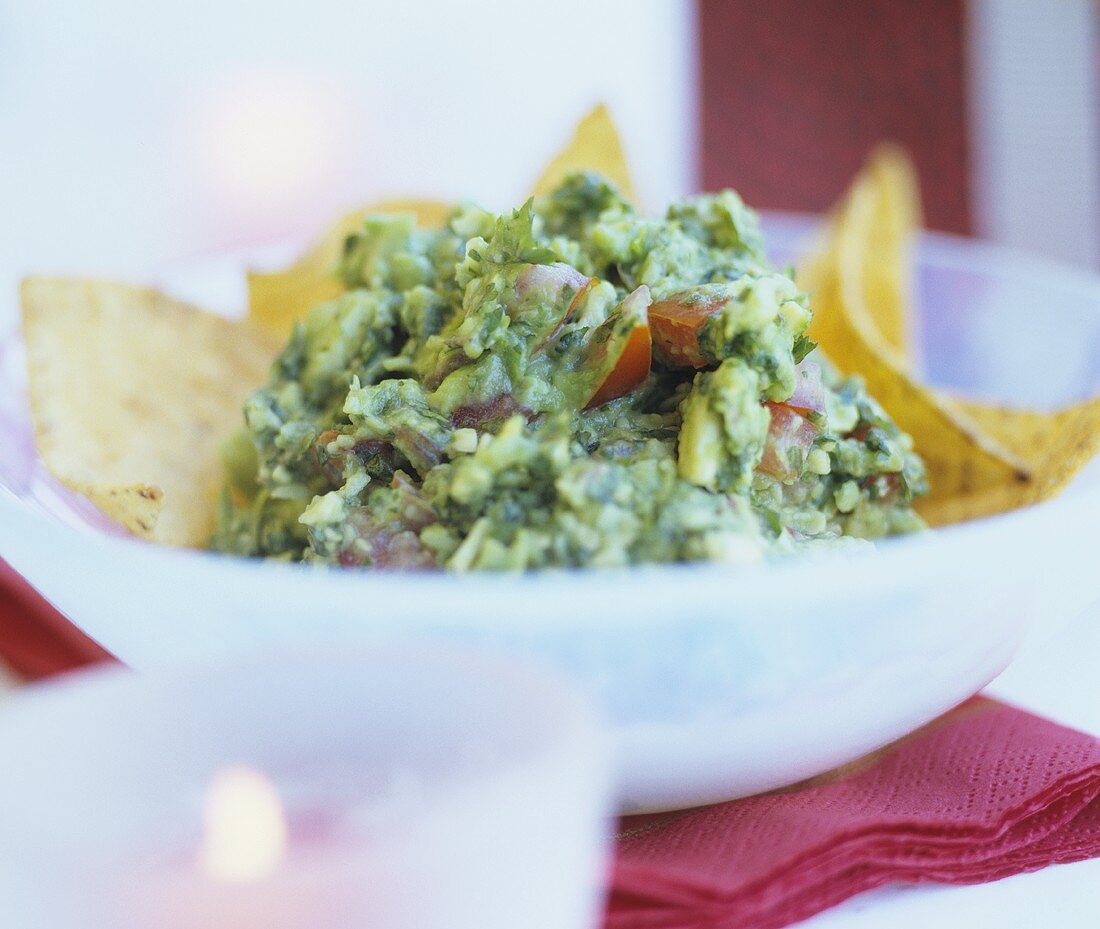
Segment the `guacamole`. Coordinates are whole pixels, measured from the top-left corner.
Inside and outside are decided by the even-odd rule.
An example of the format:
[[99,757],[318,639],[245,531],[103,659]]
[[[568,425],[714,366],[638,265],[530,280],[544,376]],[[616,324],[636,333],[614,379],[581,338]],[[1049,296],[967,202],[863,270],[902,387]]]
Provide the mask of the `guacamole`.
[[229,476],[213,548],[226,552],[354,567],[520,570],[554,566],[623,566],[649,562],[742,562],[809,547],[912,531],[923,526],[910,501],[927,490],[923,466],[913,447],[856,378],[839,378],[805,335],[812,307],[789,273],[773,270],[765,254],[758,218],[732,190],[678,200],[660,219],[643,216],[598,174],[572,174],[548,196],[499,217],[469,204],[457,208],[441,231],[419,230],[412,215],[374,215],[348,240],[337,272],[348,289],[339,299],[314,307],[296,327],[265,384],[244,405],[245,428],[226,451]]

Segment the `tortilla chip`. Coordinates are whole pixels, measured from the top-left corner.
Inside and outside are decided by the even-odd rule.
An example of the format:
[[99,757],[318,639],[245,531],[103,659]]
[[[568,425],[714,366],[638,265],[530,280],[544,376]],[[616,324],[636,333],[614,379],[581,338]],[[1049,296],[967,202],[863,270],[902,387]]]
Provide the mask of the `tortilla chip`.
[[74,279],[28,279],[22,283],[23,337],[26,344],[30,398],[39,452],[52,473],[139,537],[174,545],[205,546],[213,531],[224,473],[218,445],[240,425],[243,399],[263,383],[278,346],[272,338],[248,326],[214,316],[152,290],[120,284]]
[[123,486],[105,486],[61,478],[69,487],[84,496],[102,512],[136,536],[149,540],[166,541],[157,538],[156,528],[164,502],[164,493],[159,486],[143,484]]
[[910,243],[915,236],[920,213],[914,174],[901,151],[881,149],[854,183],[835,216],[827,244],[807,268],[804,283],[813,293],[814,320],[809,333],[844,373],[862,374],[871,393],[912,437],[929,470],[931,493],[917,508],[930,523],[936,525],[989,515],[1046,499],[1058,491],[1100,448],[1100,399],[1052,413],[1008,409],[963,400],[919,382],[910,371],[909,310]]
[[545,196],[560,184],[567,174],[584,170],[591,170],[602,174],[613,182],[623,196],[629,200],[634,201],[634,191],[621,140],[607,107],[600,103],[579,123],[569,144],[550,163],[534,186],[532,195],[538,197]]
[[[978,425],[982,432],[1024,461],[1030,476],[1023,486],[1016,484],[991,488],[980,503],[985,513],[999,512],[1044,501],[1059,493],[1085,465],[1100,452],[1100,397],[1051,412],[998,407],[967,400],[939,391],[941,401],[957,408]],[[937,524],[966,519],[975,501],[942,501],[930,508],[926,518]]]
[[872,310],[877,331],[884,341],[896,351],[906,370],[911,368],[917,357],[910,307],[914,301],[912,262],[905,260],[899,263],[895,256],[907,256],[922,224],[919,189],[914,167],[905,152],[892,144],[878,146],[868,161],[867,170],[876,193],[874,231],[867,241],[868,254],[865,269],[864,291],[867,304]]
[[281,338],[288,335],[293,324],[317,304],[336,298],[346,289],[335,273],[347,237],[358,230],[367,216],[376,213],[416,213],[421,228],[438,228],[444,225],[454,207],[438,201],[409,199],[384,201],[359,208],[342,216],[325,231],[317,242],[289,268],[275,272],[248,272],[249,316],[252,323]]

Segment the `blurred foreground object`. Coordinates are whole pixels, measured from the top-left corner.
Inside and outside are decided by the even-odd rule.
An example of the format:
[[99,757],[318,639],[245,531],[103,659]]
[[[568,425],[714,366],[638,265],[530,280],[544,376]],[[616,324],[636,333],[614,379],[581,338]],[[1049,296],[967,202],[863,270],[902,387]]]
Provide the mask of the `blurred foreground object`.
[[115,670],[89,672],[25,689],[11,698],[0,718],[0,739],[7,760],[0,774],[0,924],[28,929],[178,929],[204,927],[439,929],[446,927],[589,929],[599,901],[611,788],[605,742],[586,705],[554,680],[521,665],[469,651],[389,647],[355,655],[335,652],[154,675]]

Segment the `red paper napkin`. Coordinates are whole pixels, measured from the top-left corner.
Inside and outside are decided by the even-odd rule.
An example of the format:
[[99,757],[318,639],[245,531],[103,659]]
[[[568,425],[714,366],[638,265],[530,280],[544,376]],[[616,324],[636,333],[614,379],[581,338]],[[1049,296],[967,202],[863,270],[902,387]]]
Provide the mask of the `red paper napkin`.
[[872,757],[839,772],[784,791],[685,812],[625,819],[619,836],[606,926],[610,929],[773,929],[801,920],[866,890],[892,882],[963,884],[989,881],[1053,864],[1100,855],[1100,740],[987,698],[977,697],[920,731]]
[[0,663],[19,676],[34,679],[104,660],[112,660],[112,656],[72,624],[46,601],[4,561],[0,558]]

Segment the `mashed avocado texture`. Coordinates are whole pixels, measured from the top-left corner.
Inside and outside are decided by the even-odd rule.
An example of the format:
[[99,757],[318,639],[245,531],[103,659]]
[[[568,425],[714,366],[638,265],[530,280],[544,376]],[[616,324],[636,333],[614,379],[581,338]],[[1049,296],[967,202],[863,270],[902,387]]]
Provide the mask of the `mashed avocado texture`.
[[412,215],[375,215],[347,243],[339,269],[347,293],[313,309],[295,329],[268,380],[245,404],[245,428],[226,451],[229,477],[214,549],[238,554],[377,568],[524,569],[554,566],[610,566],[698,560],[740,562],[851,537],[872,538],[920,528],[910,502],[926,490],[923,466],[909,441],[854,378],[840,379],[804,336],[812,306],[787,273],[773,271],[765,254],[757,216],[731,191],[679,200],[660,219],[639,215],[604,178],[576,173],[548,196],[499,217],[470,205],[457,208],[442,231],[418,231]]

